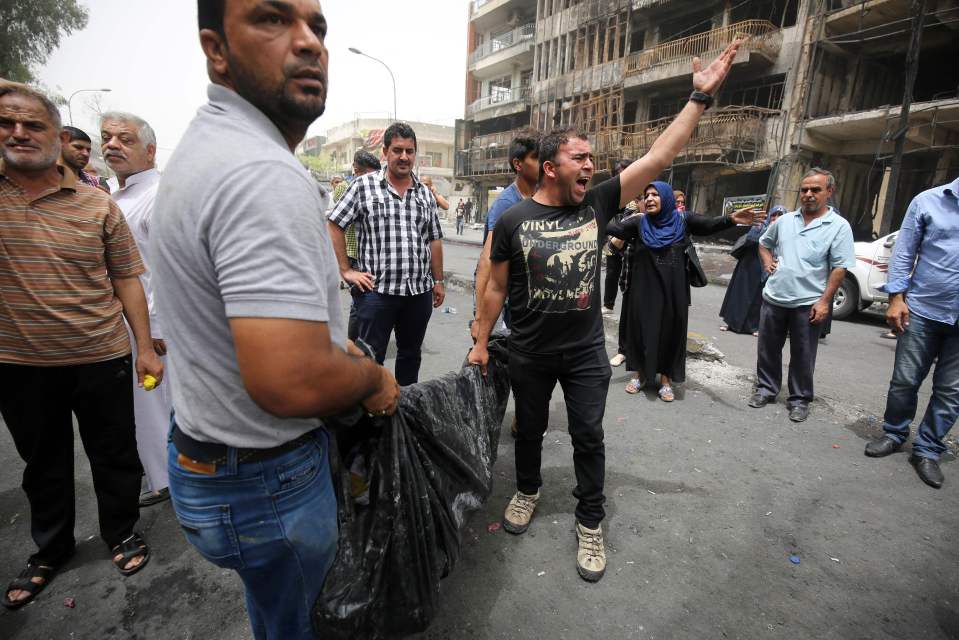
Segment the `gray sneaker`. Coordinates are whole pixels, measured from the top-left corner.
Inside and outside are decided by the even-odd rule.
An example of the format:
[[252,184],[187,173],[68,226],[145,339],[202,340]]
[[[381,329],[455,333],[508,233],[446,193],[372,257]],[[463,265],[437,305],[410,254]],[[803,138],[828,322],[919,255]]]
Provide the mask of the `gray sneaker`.
[[523,534],[528,528],[540,495],[538,491],[533,495],[528,495],[520,492],[516,492],[510,501],[504,514],[503,521],[503,526],[506,531],[513,534]]

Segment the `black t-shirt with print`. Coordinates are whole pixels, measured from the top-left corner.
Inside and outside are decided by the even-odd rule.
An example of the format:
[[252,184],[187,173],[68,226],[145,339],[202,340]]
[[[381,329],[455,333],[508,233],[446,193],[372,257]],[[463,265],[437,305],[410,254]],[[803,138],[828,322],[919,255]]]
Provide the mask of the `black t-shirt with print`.
[[539,354],[560,353],[572,349],[602,345],[605,339],[600,308],[600,253],[609,220],[619,212],[620,182],[617,176],[588,190],[581,205],[558,207],[542,205],[529,198],[511,207],[494,226],[490,260],[498,262],[509,261],[510,347],[526,353]]

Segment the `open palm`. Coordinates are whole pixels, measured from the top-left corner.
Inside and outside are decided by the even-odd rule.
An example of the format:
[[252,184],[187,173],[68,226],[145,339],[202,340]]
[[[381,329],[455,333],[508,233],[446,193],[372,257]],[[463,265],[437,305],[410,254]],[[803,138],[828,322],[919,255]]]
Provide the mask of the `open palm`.
[[695,57],[693,61],[693,85],[695,90],[714,95],[722,84],[728,74],[743,39],[736,39],[715,59],[704,70],[701,58]]

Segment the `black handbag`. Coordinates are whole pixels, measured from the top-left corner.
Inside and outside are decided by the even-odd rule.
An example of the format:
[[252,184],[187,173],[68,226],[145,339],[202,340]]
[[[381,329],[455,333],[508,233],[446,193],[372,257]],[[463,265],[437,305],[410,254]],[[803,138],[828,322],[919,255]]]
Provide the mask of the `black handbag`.
[[687,281],[691,287],[701,288],[707,286],[708,282],[706,275],[703,269],[688,229],[685,215],[683,215],[683,221],[685,229],[685,265],[687,276]]

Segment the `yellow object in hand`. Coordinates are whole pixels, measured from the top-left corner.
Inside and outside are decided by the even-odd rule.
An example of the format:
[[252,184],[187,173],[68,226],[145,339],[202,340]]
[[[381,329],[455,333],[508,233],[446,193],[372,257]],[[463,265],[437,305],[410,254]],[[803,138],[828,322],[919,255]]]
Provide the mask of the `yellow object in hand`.
[[153,390],[157,384],[157,379],[153,376],[148,374],[143,377],[143,388],[148,391]]

